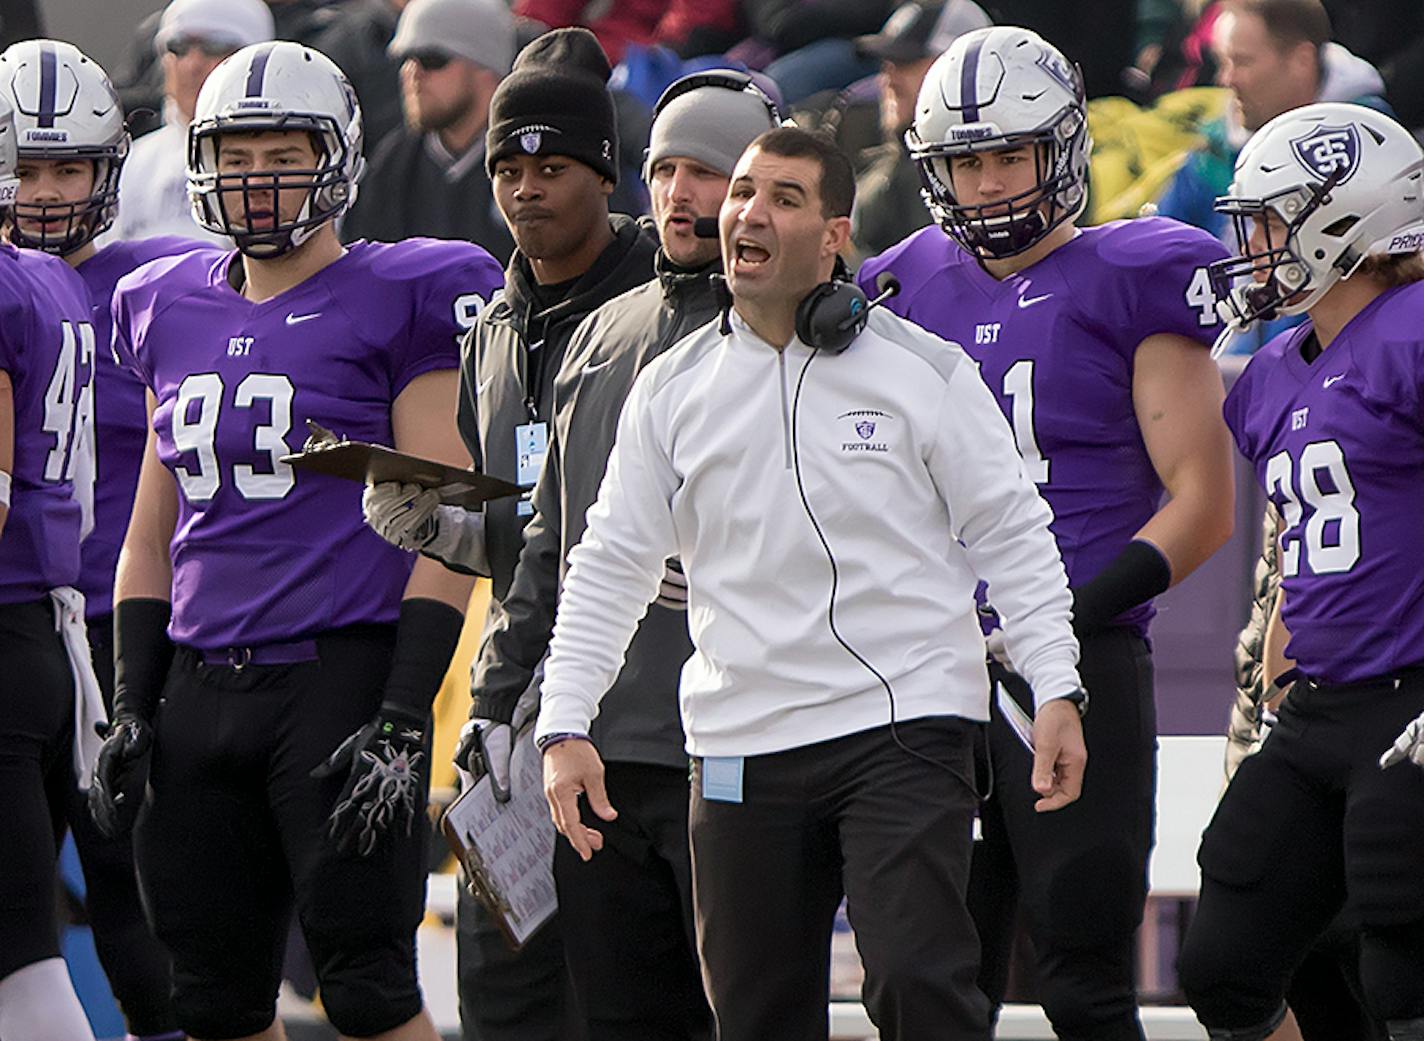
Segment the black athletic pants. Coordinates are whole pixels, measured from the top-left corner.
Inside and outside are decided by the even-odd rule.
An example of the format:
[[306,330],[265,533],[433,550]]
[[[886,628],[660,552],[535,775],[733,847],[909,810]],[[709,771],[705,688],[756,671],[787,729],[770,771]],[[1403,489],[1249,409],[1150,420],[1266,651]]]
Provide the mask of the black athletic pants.
[[607,762],[605,784],[618,816],[612,823],[596,819],[584,801],[581,805],[585,823],[604,833],[604,848],[585,864],[562,837],[556,845],[554,868],[566,958],[590,1041],[711,1041],[712,1023],[696,952],[688,829],[689,795],[688,770],[645,764]]
[[25,966],[60,956],[56,909],[56,867],[58,840],[62,836],[70,792],[75,786],[73,763],[74,682],[61,638],[56,630],[54,605],[47,599],[0,606],[0,791],[3,795],[3,810],[0,814],[0,954],[0,980]]
[[703,970],[721,1041],[825,1041],[828,1031],[830,944],[834,918],[843,895],[866,972],[862,998],[884,1041],[988,1041],[990,1009],[976,985],[979,946],[964,900],[977,795],[973,788],[974,750],[980,725],[949,716],[908,720],[897,727],[900,740],[932,763],[899,747],[888,726],[744,761],[743,802],[715,801],[702,796],[702,760],[694,762],[691,832],[696,915]]
[[1207,1029],[1251,1031],[1277,1016],[1290,978],[1305,953],[1343,908],[1360,927],[1360,979],[1369,1013],[1381,1021],[1424,1018],[1424,771],[1407,762],[1381,771],[1376,760],[1407,724],[1424,709],[1424,669],[1393,678],[1335,688],[1299,681],[1285,701],[1261,750],[1241,764],[1205,833],[1199,855],[1203,878],[1200,900],[1180,960],[1180,979],[1192,1006]]
[[[1139,1041],[1143,1036],[1137,1015],[1133,935],[1141,922],[1147,889],[1147,864],[1154,835],[1156,724],[1151,657],[1144,639],[1127,629],[1112,629],[1083,638],[1079,670],[1091,701],[1083,723],[1088,759],[1081,799],[1060,810],[1042,815],[1033,809],[1038,797],[1030,785],[1032,757],[993,703],[988,737],[995,789],[980,809],[982,839],[975,843],[968,901],[983,944],[982,988],[996,1009],[1003,1001],[1017,909],[1022,911],[1033,944],[1040,986],[1039,999],[1058,1036],[1066,1041]],[[1023,678],[991,664],[992,703],[1000,684],[1031,713],[1033,696]]]
[[317,976],[324,1010],[337,1031],[357,1038],[388,1031],[414,1017],[423,1007],[415,972],[415,932],[423,916],[428,854],[427,832],[418,816],[410,832],[387,833],[370,857],[336,853],[327,835],[328,818],[346,780],[344,772],[317,781],[309,773],[378,710],[395,640],[395,626],[362,625],[322,634],[314,642],[318,659],[287,665],[206,664],[195,651],[179,648],[157,710],[149,799],[138,820],[134,840],[141,884],[156,933],[173,957],[174,1007],[185,1033],[212,1040],[261,1032],[272,1022],[291,913],[295,907]]

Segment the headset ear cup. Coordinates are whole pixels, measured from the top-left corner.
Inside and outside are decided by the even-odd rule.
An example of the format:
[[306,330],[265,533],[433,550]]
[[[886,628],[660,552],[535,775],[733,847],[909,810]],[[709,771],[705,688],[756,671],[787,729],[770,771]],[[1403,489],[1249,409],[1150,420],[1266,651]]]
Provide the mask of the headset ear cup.
[[866,296],[853,282],[837,280],[820,284],[800,302],[795,315],[795,327],[798,337],[811,348],[836,354],[845,350],[863,328],[868,310]]
[[799,339],[808,346],[816,350],[820,347],[814,324],[819,308],[819,304],[834,287],[830,282],[818,285],[802,299],[795,312],[795,332]]

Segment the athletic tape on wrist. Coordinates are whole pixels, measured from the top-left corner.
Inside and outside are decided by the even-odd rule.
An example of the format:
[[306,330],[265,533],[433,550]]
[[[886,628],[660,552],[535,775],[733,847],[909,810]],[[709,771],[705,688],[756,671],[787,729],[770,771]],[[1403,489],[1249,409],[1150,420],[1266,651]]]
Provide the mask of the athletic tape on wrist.
[[11,474],[0,469],[0,506],[9,507],[11,499],[11,489],[12,481]]

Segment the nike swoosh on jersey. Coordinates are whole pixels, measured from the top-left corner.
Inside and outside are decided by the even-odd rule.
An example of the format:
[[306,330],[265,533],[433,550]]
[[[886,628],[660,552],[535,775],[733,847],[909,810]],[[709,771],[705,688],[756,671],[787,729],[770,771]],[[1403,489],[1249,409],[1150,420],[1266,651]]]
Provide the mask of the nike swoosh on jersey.
[[298,315],[292,313],[288,313],[285,318],[285,324],[289,326],[299,324],[320,317],[320,312]]
[[476,389],[476,396],[483,395],[485,391],[493,380],[493,374],[478,383]]
[[1334,383],[1344,378],[1344,374],[1338,374],[1333,376],[1327,377],[1324,379],[1322,384],[1323,388],[1329,388]]
[[606,367],[611,364],[614,359],[609,358],[599,362],[591,362],[586,364],[581,371],[585,374],[590,374]]
[[1054,294],[1050,293],[1046,293],[1039,296],[1031,297],[1020,296],[1017,302],[1020,309],[1026,308],[1050,298]]

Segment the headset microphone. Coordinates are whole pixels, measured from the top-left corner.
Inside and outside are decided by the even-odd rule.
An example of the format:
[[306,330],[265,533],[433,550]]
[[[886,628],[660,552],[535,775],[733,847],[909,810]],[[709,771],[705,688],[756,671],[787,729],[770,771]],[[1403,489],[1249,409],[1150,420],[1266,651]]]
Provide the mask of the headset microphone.
[[693,226],[694,237],[705,239],[715,239],[719,237],[719,229],[718,218],[713,216],[696,217]]
[[842,321],[840,328],[847,329],[855,322],[863,319],[864,314],[873,308],[881,305],[901,291],[901,282],[890,272],[886,271],[877,276],[876,283],[877,295],[866,303],[864,309]]

